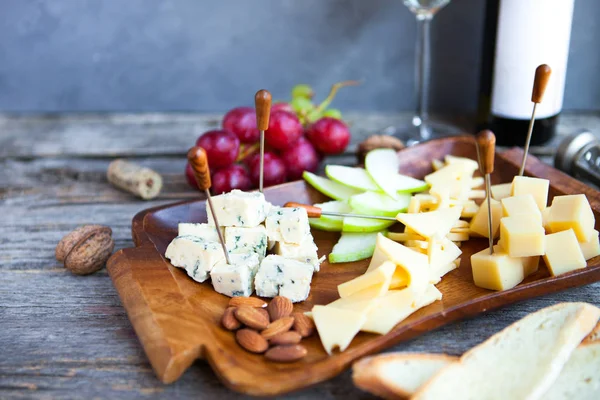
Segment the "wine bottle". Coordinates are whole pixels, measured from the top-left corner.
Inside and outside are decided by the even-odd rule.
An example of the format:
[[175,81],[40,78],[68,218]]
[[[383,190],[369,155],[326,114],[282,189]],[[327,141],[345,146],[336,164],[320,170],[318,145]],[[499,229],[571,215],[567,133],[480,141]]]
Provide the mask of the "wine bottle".
[[552,69],[552,74],[542,103],[537,106],[536,117],[531,144],[536,145],[547,142],[555,135],[558,119],[562,106],[569,47],[574,0],[487,0],[486,7],[481,65],[480,89],[478,119],[478,129],[491,129],[496,135],[498,144],[508,146],[524,146],[532,110],[531,94],[536,66],[547,63]]

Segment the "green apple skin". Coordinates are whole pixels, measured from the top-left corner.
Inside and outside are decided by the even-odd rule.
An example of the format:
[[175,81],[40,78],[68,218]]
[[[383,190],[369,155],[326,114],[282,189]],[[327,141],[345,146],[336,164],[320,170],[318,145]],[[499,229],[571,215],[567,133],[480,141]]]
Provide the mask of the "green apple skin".
[[352,262],[366,259],[372,256],[374,252],[376,244],[376,240],[378,232],[360,233],[346,232],[342,233],[340,239],[331,252],[328,257],[329,263],[335,263]]
[[372,179],[365,169],[356,167],[352,167],[336,165],[327,165],[325,168],[325,174],[334,181],[353,188],[366,191],[382,191]]
[[367,192],[354,196],[350,199],[349,203],[352,208],[360,212],[360,214],[371,215],[395,217],[400,212],[406,211],[410,202],[412,196],[409,194],[399,194],[397,199],[393,199],[382,193]]
[[363,192],[362,190],[354,189],[334,181],[316,175],[308,171],[303,171],[303,178],[313,187],[320,192],[336,200],[342,201],[346,201],[352,196]]
[[[326,231],[341,231],[343,226],[343,218],[333,216],[323,215],[319,218],[309,218],[309,223],[313,228]],[[315,206],[320,208],[324,211],[346,213],[351,211],[351,207],[345,201],[329,201],[329,202],[314,204]]]

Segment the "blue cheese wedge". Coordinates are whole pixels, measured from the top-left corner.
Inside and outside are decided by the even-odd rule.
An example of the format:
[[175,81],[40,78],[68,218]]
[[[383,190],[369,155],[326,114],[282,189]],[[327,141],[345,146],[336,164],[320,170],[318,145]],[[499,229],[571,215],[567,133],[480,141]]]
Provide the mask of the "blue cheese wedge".
[[218,233],[214,225],[210,225],[207,223],[178,223],[178,236],[183,236],[190,235],[202,238],[207,241],[219,242],[219,238]]
[[310,232],[305,237],[300,244],[295,244],[283,242],[276,242],[274,249],[274,253],[285,258],[297,260],[309,264],[313,265],[315,272],[318,272],[320,267],[320,261],[317,252],[318,249]]
[[225,241],[229,252],[235,254],[252,252],[257,254],[260,261],[266,256],[267,246],[267,236],[265,226],[261,225],[252,228],[240,227],[225,227]]
[[306,300],[310,291],[310,285],[314,269],[313,265],[290,259],[277,255],[269,255],[263,259],[255,278],[255,287],[257,295],[263,297],[274,297],[278,295],[286,297],[293,302],[298,302]]
[[[270,203],[267,202],[263,194],[258,192],[245,192],[238,190],[232,190],[231,192],[212,197],[212,201],[218,220],[220,226],[251,227],[255,227],[263,223],[270,208]],[[210,209],[207,205],[207,216],[209,224],[214,225],[214,220]]]
[[169,245],[166,250],[165,257],[170,260],[173,266],[183,268],[191,278],[199,282],[203,282],[208,279],[210,272],[215,265],[225,260],[223,250],[219,242],[208,241],[195,236],[187,235],[176,237]]
[[243,296],[250,296],[254,290],[254,279],[259,267],[259,256],[255,253],[247,253],[243,254],[230,254],[231,265],[224,261],[214,266],[210,274],[213,287],[217,292],[230,297]]
[[272,206],[270,211],[266,218],[266,226],[268,239],[273,241],[297,244],[301,244],[308,233],[310,233],[310,229],[307,212],[304,208],[293,208]]

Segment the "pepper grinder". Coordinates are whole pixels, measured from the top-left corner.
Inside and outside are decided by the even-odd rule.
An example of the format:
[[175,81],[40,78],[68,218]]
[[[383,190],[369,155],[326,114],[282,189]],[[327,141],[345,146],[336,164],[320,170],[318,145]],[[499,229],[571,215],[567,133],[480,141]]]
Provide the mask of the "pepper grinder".
[[588,131],[581,131],[565,137],[559,146],[555,158],[555,167],[573,176],[590,181],[597,186],[600,186],[600,141],[595,135]]

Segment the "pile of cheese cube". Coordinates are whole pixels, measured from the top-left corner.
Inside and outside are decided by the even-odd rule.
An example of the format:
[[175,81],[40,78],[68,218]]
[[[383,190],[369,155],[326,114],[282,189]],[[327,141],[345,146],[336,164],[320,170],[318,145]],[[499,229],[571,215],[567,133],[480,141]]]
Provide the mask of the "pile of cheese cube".
[[[304,301],[308,296],[313,273],[319,270],[320,262],[317,253],[317,247],[311,234],[306,210],[302,208],[285,208],[272,205],[266,201],[263,193],[235,190],[211,198],[220,227],[216,227],[209,208],[207,207],[207,223],[180,223],[178,235],[168,246],[165,255],[174,266],[185,269],[189,276],[200,283],[210,279],[216,291],[228,296],[249,296],[256,290],[257,296],[266,297],[284,296],[295,302]],[[227,263],[218,236],[217,229],[221,230],[232,265]],[[267,255],[268,250],[275,254]]]
[[[587,199],[584,194],[555,196],[550,207],[547,207],[549,181],[544,179],[516,176],[511,184],[498,185],[494,192],[495,196],[491,203],[493,222],[492,229],[494,238],[499,238],[492,255],[489,248],[470,256],[474,282],[477,286],[493,290],[505,290],[513,287],[538,270],[541,255],[550,273],[554,276],[585,267],[587,260],[600,254],[600,245],[598,233],[594,228],[595,220],[593,212]],[[487,238],[487,204],[482,204],[474,229]]]

